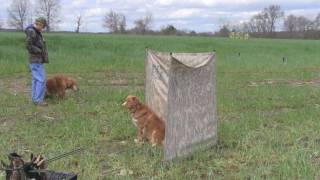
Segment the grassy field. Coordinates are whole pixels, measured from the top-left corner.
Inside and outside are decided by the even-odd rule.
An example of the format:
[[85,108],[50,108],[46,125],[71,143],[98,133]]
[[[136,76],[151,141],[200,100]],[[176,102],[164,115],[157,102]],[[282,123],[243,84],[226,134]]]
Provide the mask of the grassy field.
[[[45,34],[50,56],[50,64],[46,65],[47,76],[59,73],[71,75],[79,81],[80,91],[76,93],[70,92],[67,100],[49,99],[49,107],[35,107],[30,100],[30,73],[29,73],[23,33],[2,33],[0,35],[0,159],[5,160],[9,152],[16,151],[27,158],[31,152],[45,154],[47,158],[78,147],[85,147],[84,152],[50,164],[49,169],[79,173],[79,179],[320,179],[320,41],[294,40],[269,40],[265,39],[233,40],[223,38],[108,35]],[[152,148],[149,144],[137,145],[133,142],[135,131],[129,113],[120,106],[126,96],[131,93],[144,99],[144,52],[145,46],[160,51],[189,52],[198,52],[217,51],[217,92],[219,125],[218,130],[219,141],[217,145],[209,150],[196,152],[192,157],[169,164],[162,161],[163,155],[161,148]],[[286,63],[281,62],[283,57],[287,59]]]

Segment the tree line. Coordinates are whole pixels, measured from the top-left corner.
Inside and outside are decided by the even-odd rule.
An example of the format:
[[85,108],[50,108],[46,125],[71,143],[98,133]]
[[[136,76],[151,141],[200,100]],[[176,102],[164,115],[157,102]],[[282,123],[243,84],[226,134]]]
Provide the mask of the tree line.
[[[30,0],[11,0],[9,8],[7,10],[8,15],[7,22],[8,26],[14,29],[18,30],[22,30],[29,24],[33,23],[35,16],[40,17],[38,16],[44,17],[47,21],[47,31],[49,32],[57,28],[57,26],[61,21],[60,17],[61,1],[59,0],[35,0],[35,6],[31,7]],[[109,32],[114,33],[137,33],[144,34],[152,32],[151,27],[153,20],[152,13],[147,13],[142,17],[134,21],[135,26],[131,29],[126,29],[126,18],[124,14],[116,12],[111,10],[104,16],[102,24]],[[85,17],[81,12],[79,15],[75,17],[75,32],[79,33],[84,23]],[[3,25],[3,22],[0,22],[0,29]]]
[[[31,6],[30,0],[11,0],[9,7],[7,10],[8,15],[7,22],[8,26],[15,29],[19,30],[23,30],[27,25],[33,22],[34,15],[44,17],[47,21],[47,31],[50,31],[55,28],[58,23],[60,23],[59,16],[59,11],[61,7],[60,2],[60,0],[35,0],[35,7]],[[3,21],[0,25],[0,29],[3,24]]]
[[[271,5],[266,7],[260,12],[252,16],[248,21],[234,24],[226,23],[222,24],[219,30],[214,34],[210,32],[206,33],[198,33],[194,31],[182,30],[177,29],[174,25],[170,24],[164,26],[158,31],[152,30],[153,18],[152,13],[147,13],[143,16],[134,20],[134,27],[130,29],[127,29],[127,18],[123,13],[111,10],[105,14],[102,20],[102,26],[111,33],[125,34],[123,33],[145,34],[183,35],[205,35],[210,36],[212,35],[229,37],[230,32],[245,32],[254,37],[283,37],[288,38],[292,37],[305,38],[309,36],[311,38],[320,38],[320,12],[314,20],[303,16],[298,16],[290,14],[286,16],[284,12],[279,5]],[[35,6],[31,8],[30,0],[11,0],[10,6],[7,10],[8,14],[7,24],[12,28],[19,30],[23,30],[27,25],[33,22],[34,16],[41,16],[46,18],[48,26],[47,31],[53,31],[61,21],[60,16],[61,0],[35,0]],[[75,32],[79,33],[85,21],[85,17],[83,13],[81,13],[74,19],[75,27]],[[0,28],[4,25],[0,22]],[[282,25],[278,24],[283,21]],[[279,27],[283,29],[279,31]]]
[[[249,21],[236,24],[230,24],[226,23],[222,25],[219,31],[216,35],[228,37],[230,32],[246,32],[255,37],[265,37],[288,38],[292,37],[297,38],[320,38],[320,11],[315,19],[310,19],[304,16],[298,16],[291,14],[285,16],[285,12],[280,9],[282,8],[278,5],[271,5],[264,8],[261,12],[257,14],[252,16]],[[276,32],[277,26],[280,30]]]
[[152,13],[147,13],[143,16],[134,21],[134,27],[131,29],[126,29],[126,17],[124,14],[111,10],[111,11],[106,13],[103,20],[103,27],[104,27],[110,31],[108,32],[115,33],[122,33],[120,34],[129,33],[136,33],[143,34],[150,33],[153,21],[153,17]]
[[[44,17],[47,21],[47,31],[49,32],[56,29],[58,24],[61,22],[60,16],[61,2],[60,0],[35,0],[35,5],[33,8],[31,5],[30,0],[11,0],[9,8],[7,10],[8,15],[7,22],[8,26],[14,29],[18,30],[22,30],[29,24],[33,23],[35,16],[39,17],[40,16]],[[154,34],[159,33],[152,30],[153,17],[152,13],[147,13],[143,16],[139,18],[134,21],[134,27],[130,29],[127,29],[126,17],[124,14],[111,10],[106,13],[102,21],[102,26],[107,30],[112,33],[119,33],[123,34],[125,33],[148,34]],[[81,13],[77,16],[76,16],[74,21],[75,25],[75,32],[79,33],[83,25],[84,25],[85,17],[83,13]],[[176,34],[180,32],[182,34],[188,34],[182,31],[178,31],[173,25],[168,25],[168,27],[163,28],[162,32],[165,34]],[[0,29],[3,25],[3,22],[0,22]]]

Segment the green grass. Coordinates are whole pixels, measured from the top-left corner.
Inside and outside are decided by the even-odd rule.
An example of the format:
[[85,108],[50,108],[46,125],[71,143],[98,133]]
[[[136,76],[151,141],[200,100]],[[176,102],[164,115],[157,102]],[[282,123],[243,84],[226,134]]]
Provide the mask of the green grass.
[[[319,121],[320,109],[320,81],[315,81],[320,79],[320,42],[303,40],[273,40],[265,39],[233,40],[222,38],[113,35],[81,34],[45,34],[51,63],[45,66],[47,74],[65,73],[77,78],[81,90],[76,93],[69,92],[69,98],[65,100],[50,99],[48,108],[35,107],[30,101],[29,94],[23,92],[31,87],[23,33],[6,33],[0,32],[0,159],[6,160],[6,154],[15,150],[26,158],[30,155],[30,151],[45,154],[48,158],[80,146],[86,148],[85,152],[50,164],[49,169],[74,172],[79,174],[80,179],[245,179],[320,179],[320,125]],[[145,46],[160,51],[187,52],[204,52],[217,50],[217,92],[219,125],[218,130],[219,141],[216,146],[208,150],[197,151],[192,157],[169,164],[162,161],[163,155],[161,148],[153,148],[149,145],[137,145],[133,142],[135,130],[128,112],[119,106],[128,94],[134,94],[144,99],[144,52]],[[133,171],[127,176],[119,176],[120,170]],[[281,57],[286,57],[289,61],[283,65]],[[303,83],[297,86],[296,82],[310,82],[314,84]],[[18,90],[14,91],[16,85]]]

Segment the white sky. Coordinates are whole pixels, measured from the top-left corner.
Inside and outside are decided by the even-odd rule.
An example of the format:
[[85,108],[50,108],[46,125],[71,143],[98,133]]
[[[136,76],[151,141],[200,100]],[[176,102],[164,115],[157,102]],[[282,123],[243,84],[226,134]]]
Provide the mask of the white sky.
[[[75,18],[80,13],[84,14],[85,25],[83,26],[82,31],[95,32],[103,32],[107,30],[102,27],[102,20],[104,15],[111,10],[122,13],[126,16],[128,28],[132,28],[134,20],[143,16],[148,12],[152,12],[154,20],[152,28],[157,30],[166,25],[171,24],[179,29],[188,30],[194,30],[198,32],[212,32],[218,30],[220,25],[227,22],[232,23],[249,20],[252,15],[264,10],[262,9],[271,4],[279,4],[286,14],[303,15],[313,20],[317,14],[320,13],[320,0],[270,0],[266,1],[258,0],[130,0],[61,0],[60,20],[62,21],[58,29],[61,30],[74,31],[75,27]],[[11,0],[0,0],[0,20],[6,25],[7,9]],[[31,0],[33,6],[35,0]]]

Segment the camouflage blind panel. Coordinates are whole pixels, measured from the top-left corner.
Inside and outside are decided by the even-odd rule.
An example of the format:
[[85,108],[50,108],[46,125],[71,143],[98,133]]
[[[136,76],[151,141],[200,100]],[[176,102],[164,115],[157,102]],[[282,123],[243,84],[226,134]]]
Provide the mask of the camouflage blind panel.
[[177,157],[185,156],[197,149],[203,147],[209,147],[213,145],[217,142],[217,122],[216,107],[215,84],[215,53],[178,53],[158,52],[146,49],[146,91],[145,96],[146,104],[159,116],[166,122],[165,151],[165,160],[171,160]]

